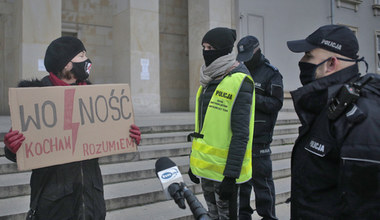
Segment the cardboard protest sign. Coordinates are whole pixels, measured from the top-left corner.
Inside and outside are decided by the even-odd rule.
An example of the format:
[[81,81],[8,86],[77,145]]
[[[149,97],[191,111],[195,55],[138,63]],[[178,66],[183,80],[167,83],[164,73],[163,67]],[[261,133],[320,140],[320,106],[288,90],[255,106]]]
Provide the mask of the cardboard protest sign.
[[134,123],[133,111],[129,84],[108,84],[106,85],[66,86],[61,86],[30,88],[9,88],[9,98],[12,126],[13,130],[19,130],[26,138],[17,153],[18,170],[26,170],[100,157],[110,155],[136,151],[136,145],[129,135],[130,125]]

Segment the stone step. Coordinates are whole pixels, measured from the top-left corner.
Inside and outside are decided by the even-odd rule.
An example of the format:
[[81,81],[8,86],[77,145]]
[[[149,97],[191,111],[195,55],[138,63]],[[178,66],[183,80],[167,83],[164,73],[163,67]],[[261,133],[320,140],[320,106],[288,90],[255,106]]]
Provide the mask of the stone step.
[[[164,113],[144,115],[140,115],[137,113],[135,113],[135,124],[141,127],[157,126],[168,125],[179,125],[194,124],[195,120],[194,121],[195,112],[172,112],[170,113]],[[298,119],[297,114],[293,111],[284,111],[280,110],[277,120],[290,119]],[[283,106],[287,108],[292,108],[292,102],[286,102]],[[4,132],[9,130],[10,122],[8,122],[9,127],[0,130]],[[10,119],[2,119],[0,115],[0,121],[8,120]],[[6,121],[3,123],[7,124]]]
[[4,156],[5,154],[4,149],[5,145],[3,141],[1,139],[0,144],[0,156]]
[[[162,192],[161,185],[157,178],[155,177],[151,179],[146,179],[134,181],[111,184],[104,185],[106,203],[108,211],[112,210],[125,208],[147,204],[160,201],[165,200],[164,195]],[[289,172],[283,172],[290,169],[290,158],[282,161],[274,161],[273,165],[274,175],[278,178],[283,178],[288,177]],[[201,193],[201,189],[200,185],[196,185],[192,183],[189,179],[188,175],[183,175],[184,181],[194,193]]]
[[[142,134],[141,145],[150,145],[161,144],[174,143],[178,143],[187,142],[187,136],[192,132],[188,131],[182,131],[178,132],[170,132],[156,133],[152,133]],[[283,125],[276,125],[274,129],[274,136],[280,135],[293,134],[297,134],[299,125],[297,124],[285,124]]]
[[293,101],[290,96],[290,94],[286,95],[284,94],[285,97],[284,98],[283,105],[281,111],[282,112],[292,112],[296,111],[294,109]]
[[[141,160],[148,160],[154,158],[165,157],[163,156],[171,157],[187,155],[190,153],[191,143],[187,142],[185,143],[179,143],[159,145],[155,145],[139,146],[138,151],[139,152],[114,155],[109,156],[100,158],[99,161],[100,164],[118,163],[125,162],[129,162]],[[0,157],[0,174],[14,173],[18,172],[16,163],[10,161],[4,157]],[[272,155],[272,159],[275,160],[278,158],[284,158],[288,156],[290,152],[285,151],[280,154],[276,154]],[[277,147],[280,147],[284,145],[278,145],[272,144],[272,151],[276,151]],[[276,140],[275,142],[281,143],[281,141]],[[291,145],[285,145],[290,147]],[[283,138],[287,138],[286,136]]]
[[[140,126],[140,129],[141,133],[146,134],[162,133],[167,132],[186,131],[190,131],[188,132],[194,131],[194,122],[190,122],[187,124],[173,125],[169,125],[163,124],[165,125],[145,126]],[[299,123],[298,119],[293,117],[288,118],[278,119],[276,123],[278,125],[297,124]]]
[[[179,167],[189,188],[200,196],[201,190],[200,186],[191,183],[187,174],[191,144],[185,140],[178,143],[170,143],[170,141],[164,141],[160,144],[148,145],[144,143],[138,147],[138,152],[107,156],[99,159],[103,176],[106,202],[109,215],[114,212],[142,208],[151,217],[156,216],[149,208],[160,203],[166,203],[165,208],[172,204],[176,209],[180,210],[173,201],[165,201],[159,182],[155,175],[154,164],[158,157],[169,156]],[[16,164],[4,158],[4,143],[0,142],[0,219],[25,219],[25,213],[28,209],[30,191],[29,186],[30,172],[18,172]],[[290,111],[282,111],[279,115],[275,130],[272,145],[273,175],[276,180],[290,176],[290,160],[292,145],[297,137],[299,122],[295,113]],[[143,141],[152,134],[154,138],[167,135],[166,133],[190,133],[194,128],[194,113],[185,112],[183,113],[162,113],[158,115],[142,116],[136,116],[135,122],[140,128],[143,134]],[[165,217],[162,219],[192,219],[189,209],[187,214],[182,214],[177,217]],[[3,135],[8,131],[10,126],[2,122],[0,132],[0,141],[3,141]],[[121,217],[115,219],[137,219],[135,214],[130,218]],[[169,139],[179,138],[174,135]],[[0,117],[1,121],[4,122],[4,117]],[[167,213],[172,210],[165,209]],[[10,118],[5,118],[6,123]]]
[[[108,164],[100,165],[101,170],[104,184],[109,184],[143,179],[152,178],[156,178],[155,169],[155,160],[145,160],[147,161],[126,162],[122,163]],[[27,172],[21,172],[17,173],[7,174],[0,175],[1,180],[0,184],[0,198],[14,197],[15,196],[29,195],[30,193],[29,180],[30,182],[31,171]],[[189,166],[189,159],[187,155],[183,157],[175,157],[171,158],[177,165],[182,173],[187,173]]]
[[[156,159],[152,159],[148,160],[144,160],[131,162],[127,162],[108,164],[101,164],[100,166],[102,173],[104,184],[109,184],[144,179],[155,177],[155,165]],[[0,194],[0,198],[4,198],[18,196],[26,195],[30,194],[30,189],[29,184],[31,173],[32,172],[29,171],[23,172],[4,174],[0,175]],[[292,145],[284,145],[272,149],[272,161],[286,159],[290,158]],[[189,166],[189,155],[178,157],[171,157],[174,162],[176,163],[182,173],[187,173]],[[284,174],[279,174],[280,176]]]
[[[173,144],[180,143],[182,144],[187,142],[187,135],[191,132],[189,131],[187,132],[172,132],[160,133],[142,134],[142,139],[140,144],[139,149],[146,145],[156,145],[165,146],[169,144]],[[279,135],[293,134],[297,134],[299,125],[295,124],[289,125],[280,125],[275,127],[274,132],[274,139]],[[146,151],[142,151],[145,153],[137,155],[133,154],[126,154],[122,156],[116,156],[119,157],[124,157],[125,160],[132,160],[141,159],[148,156]],[[4,155],[4,143],[0,141],[0,157]],[[112,156],[106,159],[103,159],[104,162],[113,162],[114,158]],[[187,152],[178,151],[177,154],[182,154]],[[277,145],[277,141],[271,144],[273,145]],[[162,150],[167,151],[164,147]],[[159,153],[157,151],[154,153]],[[162,154],[166,152],[161,152]],[[0,172],[1,174],[1,167]],[[135,157],[138,156],[138,158]]]
[[[104,184],[104,188],[107,211],[127,208],[137,206],[143,206],[147,204],[164,201],[165,197],[162,191],[161,185],[158,179],[155,176],[151,178],[136,180],[125,182],[108,184]],[[29,199],[29,195],[22,195],[24,196],[9,197],[0,199],[0,210],[5,210],[0,213],[0,219],[8,216],[10,219],[22,217],[28,209]],[[290,173],[290,159],[281,160],[273,161],[273,174],[274,178],[279,179],[289,177]],[[200,185],[193,184],[189,179],[188,175],[185,174],[186,170],[183,174],[184,181],[195,194],[201,193],[201,189]],[[185,160],[182,158],[173,158],[174,162],[181,164]],[[107,170],[107,168],[102,168],[102,171],[109,174],[111,171]],[[26,177],[18,177],[22,179]]]
[[[107,212],[107,220],[130,219],[151,220],[153,215],[155,220],[164,220],[168,219],[175,220],[173,219],[179,220],[194,219],[190,210],[187,203],[186,205],[186,209],[181,209],[177,206],[173,200],[167,200],[169,201],[164,201],[146,205],[111,211]],[[290,219],[288,218],[282,218],[289,216],[290,208],[289,210],[289,205],[285,204],[286,199],[290,197],[290,177],[283,178],[277,179],[274,180],[276,191],[276,204],[279,204],[276,206],[277,216],[281,219]],[[207,209],[207,206],[202,193],[196,195],[199,201],[202,203],[203,207]],[[254,208],[254,195],[251,204]],[[257,215],[252,219],[259,219]]]
[[[188,132],[194,131],[194,122],[192,121],[193,122],[189,122],[182,124],[174,125],[168,124],[170,125],[165,124],[161,125],[149,126],[140,126],[140,130],[143,134],[160,133],[167,132],[186,131],[190,131]],[[298,119],[293,117],[290,118],[278,119],[276,123],[278,125],[295,124],[299,123]],[[291,112],[291,110],[288,111]]]
[[[138,147],[138,152],[122,154],[114,155],[109,156],[100,158],[99,162],[102,164],[111,163],[116,163],[126,161],[133,161],[144,160],[153,158],[157,158],[165,156],[170,157],[176,156],[180,156],[189,155],[191,147],[191,142],[181,142],[179,143],[165,143],[150,145],[142,145]],[[274,147],[276,146],[293,144],[297,138],[297,134],[284,134],[273,136],[273,140],[271,146]],[[11,173],[18,172],[16,164],[10,161],[3,156],[0,159],[0,174]],[[285,129],[295,129],[296,125],[287,125]],[[176,133],[181,133],[180,131]]]
[[[276,213],[276,217],[281,220],[285,220],[290,219],[290,203],[276,203],[277,205],[275,207]],[[261,217],[256,213],[258,212],[254,212],[253,216],[252,214],[252,219],[261,219]],[[290,198],[290,194],[289,192],[289,196]]]
[[[135,124],[139,126],[142,132],[142,133],[146,133],[167,132],[174,131],[187,130],[191,131],[194,127],[194,112],[177,112],[173,113],[164,113],[145,115],[140,115],[135,113]],[[295,124],[299,123],[298,116],[294,111],[292,102],[284,101],[283,109],[279,112],[276,124],[278,125],[289,124]],[[0,141],[2,141],[5,134],[10,130],[11,124],[10,116],[0,116]]]
[[[152,140],[146,139],[145,136],[148,138],[151,137],[147,134],[161,133],[165,134],[161,138],[169,136],[164,133],[174,133],[182,131],[183,132],[182,137],[178,137],[178,133],[168,139],[175,142],[185,142],[188,140],[186,138],[189,133],[194,130],[194,122],[193,118],[192,113],[179,113],[175,114],[171,113],[172,114],[164,114],[149,116],[144,116],[136,117],[136,124],[140,126],[140,129],[143,135],[141,145],[152,142]],[[275,126],[274,135],[278,134],[293,133],[298,133],[298,130],[296,124],[300,124],[296,114],[291,112],[280,112]],[[10,124],[10,120],[9,116],[0,116],[0,120],[3,124],[0,125],[0,156],[4,156],[4,150],[3,137],[5,133],[9,130]],[[152,136],[156,138],[161,134],[157,134]],[[288,125],[288,129],[286,126],[283,125]]]

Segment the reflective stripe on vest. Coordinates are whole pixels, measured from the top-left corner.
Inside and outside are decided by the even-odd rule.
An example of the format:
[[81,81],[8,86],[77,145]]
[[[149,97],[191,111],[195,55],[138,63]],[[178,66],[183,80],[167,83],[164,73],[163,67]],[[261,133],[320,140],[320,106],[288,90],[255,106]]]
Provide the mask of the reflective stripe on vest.
[[[193,138],[192,149],[190,159],[190,166],[193,174],[205,178],[221,182],[225,178],[223,174],[227,160],[229,147],[231,142],[232,135],[231,124],[231,114],[238,93],[246,77],[253,82],[252,78],[246,74],[242,73],[235,73],[225,77],[219,84],[215,90],[212,96],[208,106],[201,131],[199,132],[199,125],[200,121],[199,116],[199,101],[202,91],[202,86],[198,89],[195,112],[195,132],[203,134],[203,138]],[[247,182],[252,177],[252,165],[251,161],[252,155],[252,145],[254,122],[255,94],[253,94],[252,99],[251,114],[249,130],[249,137],[239,179],[237,179],[237,183]]]

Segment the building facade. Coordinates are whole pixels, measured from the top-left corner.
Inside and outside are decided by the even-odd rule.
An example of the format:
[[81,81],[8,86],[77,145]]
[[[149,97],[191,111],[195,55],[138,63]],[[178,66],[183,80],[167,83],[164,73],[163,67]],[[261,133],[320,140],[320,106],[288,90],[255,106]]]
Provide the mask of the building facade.
[[[369,65],[369,72],[380,72],[380,0],[326,0],[322,1],[306,0],[302,1],[292,0],[113,0],[0,0],[0,115],[9,115],[8,96],[8,88],[16,86],[18,81],[22,79],[41,78],[47,74],[43,65],[45,50],[51,41],[63,35],[76,36],[84,42],[89,57],[93,63],[90,79],[94,84],[111,83],[130,83],[134,113],[140,115],[167,112],[194,111],[196,91],[199,85],[199,70],[203,62],[201,40],[203,36],[209,29],[220,26],[229,27],[237,29],[238,39],[248,34],[255,35],[260,40],[263,53],[279,68],[284,77],[284,86],[287,91],[295,89],[300,85],[298,78],[299,72],[297,62],[303,54],[293,54],[286,48],[286,41],[304,38],[319,26],[332,23],[346,25],[356,32],[360,46],[360,55],[365,57]],[[365,73],[364,64],[361,68]]]

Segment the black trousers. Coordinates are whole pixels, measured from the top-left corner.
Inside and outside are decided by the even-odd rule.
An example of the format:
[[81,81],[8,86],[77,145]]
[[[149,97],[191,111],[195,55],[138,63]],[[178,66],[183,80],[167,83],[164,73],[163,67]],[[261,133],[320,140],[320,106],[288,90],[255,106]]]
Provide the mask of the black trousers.
[[277,219],[275,213],[275,191],[273,179],[272,174],[272,162],[269,154],[264,156],[254,157],[252,159],[252,179],[249,181],[240,185],[240,196],[239,219],[242,220],[252,220],[251,216],[254,211],[250,205],[250,199],[252,188],[254,188],[256,209],[257,213],[264,219]]

